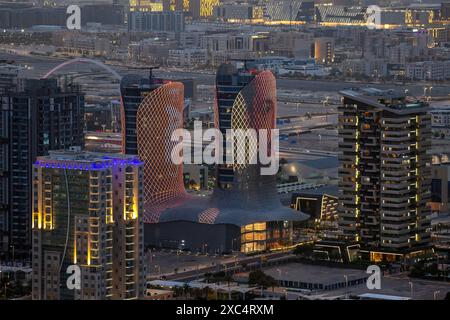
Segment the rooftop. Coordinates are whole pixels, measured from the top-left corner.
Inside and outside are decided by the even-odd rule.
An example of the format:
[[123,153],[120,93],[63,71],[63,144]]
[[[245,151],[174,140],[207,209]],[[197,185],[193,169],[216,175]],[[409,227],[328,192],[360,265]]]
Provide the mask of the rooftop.
[[405,92],[399,92],[392,89],[386,90],[382,90],[374,88],[353,88],[345,90],[339,92],[343,97],[358,101],[375,107],[378,107],[384,110],[399,114],[407,114],[427,111],[429,106],[427,102],[411,97],[407,96]]
[[293,192],[293,196],[315,195],[324,195],[326,194],[332,196],[338,196],[339,190],[338,186],[332,185],[327,185],[313,189],[303,190],[297,192]]
[[137,158],[139,157],[132,155],[90,152],[82,151],[76,147],[70,150],[58,151],[50,151],[49,155],[38,157],[34,165],[40,165],[41,167],[54,168],[59,168],[62,166],[67,169],[82,170],[86,170],[102,168],[106,166],[119,165],[139,165],[143,163]]
[[327,169],[335,168],[339,166],[339,162],[338,157],[333,157],[329,156],[331,157],[325,157],[317,159],[299,161],[298,163],[302,165],[308,166],[313,168],[322,170]]

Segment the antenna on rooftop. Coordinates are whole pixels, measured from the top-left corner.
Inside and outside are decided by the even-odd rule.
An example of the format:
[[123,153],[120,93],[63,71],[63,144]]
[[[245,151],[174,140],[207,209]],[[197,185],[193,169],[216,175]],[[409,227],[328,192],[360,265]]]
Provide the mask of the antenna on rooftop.
[[153,76],[153,70],[161,68],[158,66],[151,66],[149,67],[136,67],[132,69],[147,70],[149,70],[149,83],[150,85],[153,84],[154,77]]

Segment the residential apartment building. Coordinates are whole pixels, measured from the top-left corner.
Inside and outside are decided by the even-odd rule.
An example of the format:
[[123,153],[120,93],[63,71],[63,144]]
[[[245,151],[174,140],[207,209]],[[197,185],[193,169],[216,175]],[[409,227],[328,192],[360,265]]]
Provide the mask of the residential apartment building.
[[329,65],[333,63],[334,61],[334,40],[333,38],[325,37],[319,37],[321,38],[316,38],[314,41],[314,48],[312,57],[314,57],[316,61],[316,63]]
[[[34,165],[33,180],[33,207],[31,215],[31,224],[33,231],[32,266],[32,300],[72,300],[137,299],[144,294],[144,278],[142,217],[143,213],[142,188],[142,164],[135,156],[82,152],[74,149],[69,151],[50,152],[49,156],[39,157]],[[75,287],[76,281],[71,276],[78,277],[79,287]],[[81,273],[76,273],[77,268]]]
[[76,85],[58,86],[57,79],[25,79],[21,90],[13,88],[5,93],[0,93],[0,104],[2,112],[0,119],[1,142],[0,147],[0,226],[0,248],[15,252],[18,257],[21,252],[28,258],[28,251],[31,245],[31,224],[30,220],[32,185],[32,165],[37,156],[42,156],[53,150],[66,149],[73,146],[84,146],[84,96]]
[[274,32],[270,34],[270,50],[274,52],[274,54],[288,57],[303,58],[309,58],[312,56],[311,52],[314,42],[314,36],[312,33],[302,32],[290,31],[288,32]]
[[405,73],[407,78],[413,80],[427,80],[425,81],[434,80],[443,80],[450,79],[450,60],[445,61],[427,61],[419,62],[407,63],[405,67]]
[[343,104],[339,108],[340,165],[339,170],[339,224],[345,239],[359,243],[364,254],[373,261],[387,260],[392,261],[424,252],[430,240],[430,209],[427,204],[430,200],[431,171],[430,173],[431,158],[427,151],[431,145],[431,122],[427,104],[420,101],[410,101],[402,94],[374,89],[342,90]]

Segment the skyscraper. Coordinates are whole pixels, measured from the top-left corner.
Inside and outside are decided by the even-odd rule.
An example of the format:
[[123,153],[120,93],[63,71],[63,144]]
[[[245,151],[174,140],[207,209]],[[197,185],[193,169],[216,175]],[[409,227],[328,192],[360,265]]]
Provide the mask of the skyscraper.
[[[143,209],[142,192],[142,163],[134,156],[93,153],[72,150],[63,152],[50,152],[49,156],[39,157],[34,165],[32,222],[33,234],[33,283],[33,299],[77,299],[88,300],[111,299],[135,299],[143,295],[144,281],[142,218]],[[70,287],[71,281],[67,272],[69,266],[79,266],[80,289]]]
[[19,75],[22,68],[14,65],[4,64],[0,64],[0,94],[4,94],[7,90],[8,91],[16,90],[19,84]]
[[[226,156],[224,152],[224,164],[217,164],[216,179],[217,184],[212,197],[215,207],[220,208],[218,215],[223,211],[242,209],[247,211],[245,218],[236,212],[228,219],[237,221],[241,220],[247,223],[241,223],[241,250],[245,252],[264,250],[269,247],[281,246],[290,241],[290,228],[293,226],[280,216],[289,216],[289,209],[282,208],[276,189],[276,180],[275,175],[261,175],[261,163],[253,164],[232,164],[226,163]],[[277,112],[275,76],[269,71],[258,72],[249,68],[248,69],[245,62],[243,67],[238,67],[232,64],[224,64],[219,67],[216,77],[216,101],[215,112],[216,126],[223,135],[223,141],[226,141],[226,133],[228,129],[239,130],[255,129],[257,131],[264,129],[269,131],[275,129]],[[273,156],[276,151],[272,137],[268,137],[266,152]],[[240,145],[235,144],[235,151],[246,153],[249,150],[236,150]],[[221,218],[207,215],[208,219],[216,220]],[[262,148],[262,141],[259,141],[257,148]],[[261,215],[263,211],[267,211],[267,217]],[[251,148],[248,144],[244,148]]]
[[362,250],[372,261],[387,260],[395,260],[406,255],[426,249],[430,239],[430,208],[426,205],[430,200],[430,186],[431,180],[430,169],[431,159],[427,152],[431,144],[430,117],[427,104],[421,101],[411,101],[403,94],[397,94],[392,91],[381,91],[376,89],[342,90],[343,104],[339,108],[340,168],[339,224],[345,239],[360,243]]
[[[300,212],[296,212],[282,205],[277,193],[275,175],[265,175],[260,172],[266,166],[259,161],[250,164],[250,150],[255,149],[261,158],[261,150],[276,159],[275,136],[270,135],[276,124],[276,87],[275,78],[270,71],[259,72],[244,65],[222,64],[217,71],[216,82],[215,125],[223,137],[223,163],[216,163],[216,186],[211,197],[192,197],[187,201],[173,201],[164,207],[154,206],[158,212],[146,227],[146,243],[154,245],[167,245],[177,247],[186,247],[192,250],[205,250],[205,243],[210,252],[239,249],[244,252],[253,252],[282,247],[291,244],[292,228],[291,221],[304,220],[308,217]],[[230,129],[260,133],[265,129],[268,134],[267,141],[260,140],[256,143],[247,139],[234,144],[227,140],[227,133]],[[237,154],[241,153],[245,158],[243,162],[228,162],[226,154],[232,150]],[[155,134],[165,137],[166,145],[170,145],[170,135]],[[174,175],[167,175],[175,170],[165,172],[165,179],[173,180]],[[167,150],[163,157],[170,160],[170,149],[162,149]],[[166,106],[166,112],[172,109]],[[152,206],[148,210],[156,210]]]
[[138,155],[136,120],[138,109],[146,94],[161,86],[162,82],[152,77],[149,79],[145,79],[138,75],[127,75],[122,78],[120,86],[121,94],[121,113],[122,117],[121,121],[122,129],[122,135],[123,153],[127,154]]
[[177,129],[182,128],[183,122],[184,95],[183,84],[176,82],[171,82],[154,79],[141,79],[137,77],[124,77],[121,84],[123,109],[122,130],[124,149],[125,154],[137,154],[144,163],[144,184],[145,222],[158,222],[161,211],[168,207],[174,206],[187,199],[187,195],[184,188],[182,165],[173,164],[170,155],[172,150],[177,143],[171,141],[171,135]]
[[72,146],[84,146],[83,120],[84,116],[84,96],[75,85],[67,85],[60,87],[55,79],[36,80],[32,79],[24,80],[23,89],[16,89],[0,94],[1,113],[0,124],[1,135],[0,158],[0,212],[0,234],[1,248],[13,250],[17,253],[25,253],[27,258],[30,245],[30,222],[32,183],[32,165],[37,156],[45,155],[51,150],[67,149]]

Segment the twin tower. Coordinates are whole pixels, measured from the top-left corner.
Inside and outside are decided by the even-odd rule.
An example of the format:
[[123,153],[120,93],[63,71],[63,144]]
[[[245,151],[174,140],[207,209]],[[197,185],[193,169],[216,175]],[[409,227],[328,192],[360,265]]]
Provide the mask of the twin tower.
[[[275,175],[261,175],[261,164],[215,164],[215,187],[211,197],[198,197],[187,194],[184,187],[183,176],[183,164],[173,164],[171,154],[178,142],[170,140],[174,131],[183,127],[184,87],[182,83],[167,81],[150,77],[148,79],[133,75],[128,75],[121,80],[123,153],[136,154],[144,163],[144,176],[143,180],[144,202],[145,242],[149,245],[216,252],[221,251],[240,250],[248,252],[264,250],[289,244],[291,235],[291,221],[305,220],[308,216],[282,206],[277,194]],[[270,130],[275,129],[277,109],[275,78],[270,71],[259,71],[226,63],[218,68],[215,81],[214,123],[216,128],[225,136],[228,129],[239,129]],[[267,147],[268,153],[275,153],[274,144],[269,137]]]

